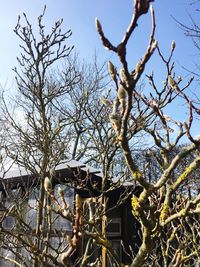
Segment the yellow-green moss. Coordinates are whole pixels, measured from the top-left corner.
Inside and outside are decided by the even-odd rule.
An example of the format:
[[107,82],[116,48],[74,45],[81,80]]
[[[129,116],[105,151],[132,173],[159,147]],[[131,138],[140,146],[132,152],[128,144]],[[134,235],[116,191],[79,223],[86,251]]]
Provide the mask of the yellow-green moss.
[[161,209],[160,219],[163,223],[164,222],[168,215],[169,209],[169,207],[167,203],[164,203],[163,206],[162,211]]
[[174,187],[175,187],[181,184],[187,179],[189,174],[195,169],[197,164],[196,162],[192,162],[187,168],[185,168],[184,172],[180,175],[174,185]]
[[140,207],[140,205],[138,199],[135,195],[133,195],[131,201],[132,208],[132,212],[134,216],[138,216],[138,210]]
[[141,172],[139,171],[135,171],[134,174],[135,179],[137,180],[141,178],[142,176]]
[[131,201],[132,207],[135,211],[135,207],[136,209],[139,205],[138,198],[134,195],[133,194]]

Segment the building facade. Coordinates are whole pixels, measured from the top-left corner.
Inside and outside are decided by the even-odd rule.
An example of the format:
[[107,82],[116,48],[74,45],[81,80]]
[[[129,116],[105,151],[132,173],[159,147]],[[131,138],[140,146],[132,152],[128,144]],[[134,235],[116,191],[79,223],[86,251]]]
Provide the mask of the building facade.
[[[37,210],[39,194],[39,189],[40,181],[24,169],[20,168],[6,173],[0,182],[1,207],[1,221],[2,229],[10,231],[20,229],[22,236],[31,236],[31,231],[34,231],[36,224]],[[115,186],[109,184],[105,195],[107,200],[106,211],[106,234],[112,245],[113,249],[124,264],[130,264],[130,258],[127,252],[130,252],[130,245],[132,250],[136,252],[140,243],[139,232],[139,226],[137,220],[131,215],[131,193],[140,194],[140,188],[134,188],[126,186]],[[52,188],[55,199],[59,201],[59,192],[61,189],[64,194],[64,200],[72,212],[75,208],[74,203],[75,196],[77,193],[84,202],[93,205],[94,213],[97,214],[98,204],[101,194],[100,189],[102,181],[102,176],[100,172],[81,163],[74,160],[63,162],[56,167],[55,177],[52,180]],[[52,249],[52,255],[59,252],[64,251],[68,244],[67,243],[66,235],[73,236],[73,227],[71,222],[53,211],[51,219],[52,224],[51,235],[49,239],[50,245],[50,251]],[[25,264],[21,266],[30,266],[31,258],[30,254],[25,247],[18,247],[14,241],[10,240],[5,240],[6,235],[0,239],[1,244],[0,253],[1,260],[0,266],[5,267],[17,266],[15,262],[16,256],[20,253]],[[74,266],[78,266],[77,259],[83,255],[88,238],[83,235],[79,248],[72,256]],[[26,227],[19,224],[15,217],[11,216],[12,212],[7,213],[18,206],[19,202],[19,198],[24,200],[20,207],[21,215],[26,223]],[[101,258],[101,248],[97,246],[91,246],[92,252],[91,258]],[[107,257],[106,264],[107,267],[114,266]],[[44,223],[42,231],[45,232],[48,227],[48,222]],[[90,214],[85,214],[86,218]],[[28,234],[27,229],[31,229]],[[11,259],[11,261],[5,259]]]

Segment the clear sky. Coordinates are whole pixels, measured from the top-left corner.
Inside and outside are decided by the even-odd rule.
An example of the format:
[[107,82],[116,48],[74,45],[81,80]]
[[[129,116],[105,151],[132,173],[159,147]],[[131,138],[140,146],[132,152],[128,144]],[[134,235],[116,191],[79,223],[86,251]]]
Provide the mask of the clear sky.
[[[74,44],[82,57],[91,60],[95,50],[101,60],[112,57],[112,54],[103,49],[95,29],[94,22],[95,17],[99,18],[107,35],[115,44],[119,43],[132,15],[133,5],[133,1],[129,0],[124,1],[116,0],[87,0],[83,1],[79,0],[20,0],[16,1],[12,0],[0,1],[0,34],[1,38],[0,45],[0,56],[1,60],[0,69],[0,79],[1,83],[11,79],[11,68],[17,64],[15,57],[19,54],[19,42],[12,30],[16,24],[18,15],[25,12],[33,24],[37,21],[37,17],[42,11],[44,4],[47,4],[46,19],[46,24],[50,26],[57,19],[62,17],[64,20],[64,28],[73,30],[73,36],[70,42]],[[177,42],[177,49],[175,57],[176,62],[181,65],[190,64],[195,60],[197,54],[190,39],[185,37],[182,31],[179,29],[171,16],[174,16],[181,21],[185,22],[189,21],[188,12],[195,8],[188,5],[189,0],[158,0],[153,3],[156,12],[157,30],[156,36],[163,51],[167,52],[170,47],[172,39]],[[130,60],[133,67],[144,51],[147,40],[148,33],[150,29],[150,17],[146,16],[141,19],[138,29],[130,44]]]
[[[15,35],[13,29],[17,22],[18,15],[25,12],[33,25],[37,23],[37,18],[41,13],[45,4],[47,5],[45,20],[48,27],[52,25],[56,19],[63,18],[64,22],[63,26],[66,30],[71,29],[73,33],[70,43],[75,45],[75,47],[79,52],[81,57],[91,61],[95,51],[96,51],[99,61],[103,61],[109,58],[115,62],[115,56],[103,48],[95,28],[95,16],[99,19],[107,36],[115,45],[119,43],[130,21],[133,10],[133,0],[84,0],[26,0],[8,0],[0,2],[0,34],[1,38],[0,45],[0,56],[1,60],[0,69],[0,82],[3,87],[8,80],[8,84],[12,83],[13,75],[12,68],[17,65],[16,56],[19,55],[19,41]],[[188,23],[190,21],[188,13],[198,17],[198,13],[194,11],[197,6],[188,4],[193,0],[156,0],[153,4],[155,10],[157,27],[156,30],[156,37],[162,50],[166,54],[170,49],[172,40],[176,41],[177,47],[174,59],[181,74],[184,73],[182,66],[194,68],[191,66],[195,60],[197,61],[198,52],[195,48],[190,38],[185,37],[182,31],[179,29],[172,16],[184,23]],[[140,58],[145,50],[148,40],[148,34],[150,33],[151,25],[150,15],[142,17],[139,22],[139,26],[131,40],[129,47],[128,58],[129,56],[130,68],[134,66]],[[159,79],[162,76],[160,63],[155,56],[152,60],[147,71],[153,69],[158,72]]]

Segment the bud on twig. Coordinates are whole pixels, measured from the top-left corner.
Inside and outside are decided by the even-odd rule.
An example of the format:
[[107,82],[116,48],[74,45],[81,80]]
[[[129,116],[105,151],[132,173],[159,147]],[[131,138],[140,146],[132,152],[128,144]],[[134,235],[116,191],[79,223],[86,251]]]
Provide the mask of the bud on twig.
[[109,73],[114,74],[112,73],[116,73],[115,67],[114,66],[112,62],[110,61],[108,61],[108,67]]
[[122,81],[124,82],[128,79],[126,77],[124,68],[123,67],[120,71],[120,76]]
[[174,40],[173,39],[171,46],[171,50],[174,50],[176,46],[176,44]]
[[97,17],[95,20],[95,22],[96,28],[98,32],[98,33],[102,33],[102,27]]
[[154,49],[158,46],[158,41],[156,40],[154,40],[152,46],[153,50]]
[[76,194],[75,201],[76,207],[77,209],[81,208],[82,204],[82,199],[79,194]]
[[122,86],[120,86],[118,90],[118,97],[121,104],[121,100],[126,98],[127,94],[127,93],[124,87]]
[[58,187],[58,192],[59,196],[64,197],[64,192],[61,187]]
[[47,177],[45,177],[44,182],[44,188],[46,192],[47,192],[51,191],[52,187],[52,185],[50,179]]
[[116,78],[117,72],[115,67],[111,61],[108,61],[108,70],[110,75],[112,79],[112,80],[116,81]]
[[69,210],[67,209],[66,211],[66,209],[62,212],[63,216],[67,217],[69,214]]
[[168,115],[164,115],[165,120],[168,121],[172,121],[171,117]]
[[119,101],[121,105],[121,111],[122,117],[124,113],[126,108],[126,102],[127,92],[123,86],[121,85],[118,90],[118,95]]
[[98,34],[99,32],[100,37],[105,48],[116,52],[117,51],[116,47],[113,46],[110,42],[105,36],[101,25],[98,19],[96,17],[95,22],[96,27]]
[[175,81],[171,75],[169,75],[168,78],[169,84],[172,89],[176,89],[177,85],[176,81]]
[[137,64],[135,70],[136,75],[140,74],[140,72],[141,74],[144,68],[144,66],[142,64],[141,59]]
[[106,98],[104,96],[103,98],[102,96],[101,101],[104,105],[108,107],[112,106],[112,102]]
[[118,115],[119,114],[115,114],[111,113],[109,117],[115,131],[118,133],[120,129],[120,119]]

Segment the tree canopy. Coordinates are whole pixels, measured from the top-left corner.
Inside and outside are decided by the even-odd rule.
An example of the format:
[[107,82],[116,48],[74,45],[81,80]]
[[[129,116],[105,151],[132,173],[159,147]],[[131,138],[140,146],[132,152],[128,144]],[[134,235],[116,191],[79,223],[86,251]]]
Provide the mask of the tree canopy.
[[[44,11],[38,18],[38,35],[34,34],[27,16],[20,17],[14,31],[21,41],[22,54],[18,59],[19,66],[14,69],[18,94],[11,108],[7,102],[7,97],[2,96],[3,135],[7,134],[2,143],[3,157],[11,159],[15,163],[29,170],[33,176],[39,177],[39,186],[21,190],[13,191],[4,187],[4,196],[0,238],[2,247],[16,255],[15,263],[19,266],[105,266],[109,258],[111,266],[121,267],[127,264],[132,267],[151,266],[195,266],[199,260],[199,224],[200,202],[199,188],[200,146],[200,136],[194,136],[192,131],[194,123],[199,120],[200,110],[199,102],[195,100],[190,90],[194,77],[183,78],[178,75],[173,57],[176,50],[176,42],[172,41],[171,48],[167,55],[163,53],[155,36],[156,26],[156,18],[151,0],[134,0],[133,16],[119,44],[115,45],[106,35],[100,20],[96,18],[96,28],[103,46],[119,58],[120,66],[115,66],[110,59],[107,63],[107,68],[98,64],[98,58],[91,64],[81,63],[67,42],[71,35],[71,31],[62,31],[62,20],[56,21],[50,32],[46,33],[43,23]],[[122,187],[125,188],[112,208],[117,208],[128,200],[132,215],[136,220],[140,242],[136,250],[132,249],[135,239],[125,246],[122,241],[120,247],[128,257],[128,262],[124,262],[113,246],[106,231],[109,224],[109,194]],[[56,175],[56,166],[65,158],[80,160],[102,169],[102,179],[97,196],[83,199],[76,190],[81,188],[82,182],[77,173],[78,184],[65,182],[56,190],[52,182]],[[127,59],[127,52],[137,26],[142,31],[138,22],[149,12],[152,26],[146,51],[135,64]],[[150,73],[146,73],[146,66],[151,64],[151,57],[156,53],[164,70],[162,83],[157,81],[153,67]],[[36,195],[36,219],[35,228],[25,220],[24,207],[29,210],[33,209],[27,202],[28,197]],[[71,224],[72,232],[66,232],[61,236],[60,232],[52,228],[55,214]],[[176,114],[168,115],[168,110],[182,103],[188,118],[177,119]],[[62,185],[75,189],[74,208],[67,203]],[[9,216],[16,219],[12,229],[7,229],[3,223]],[[59,245],[55,248],[51,245],[52,230],[59,240]],[[82,253],[74,260],[80,243],[84,239]],[[5,194],[13,199],[14,205],[5,201]],[[94,260],[94,254],[100,247],[101,252]],[[22,112],[23,120],[17,118],[18,112]],[[29,258],[21,253],[24,248]],[[57,63],[64,59],[63,66]],[[0,256],[8,261],[13,259]],[[134,193],[137,186],[139,194]],[[7,160],[3,158],[2,165]],[[26,233],[31,232],[31,237]],[[90,179],[89,174],[85,177]]]

